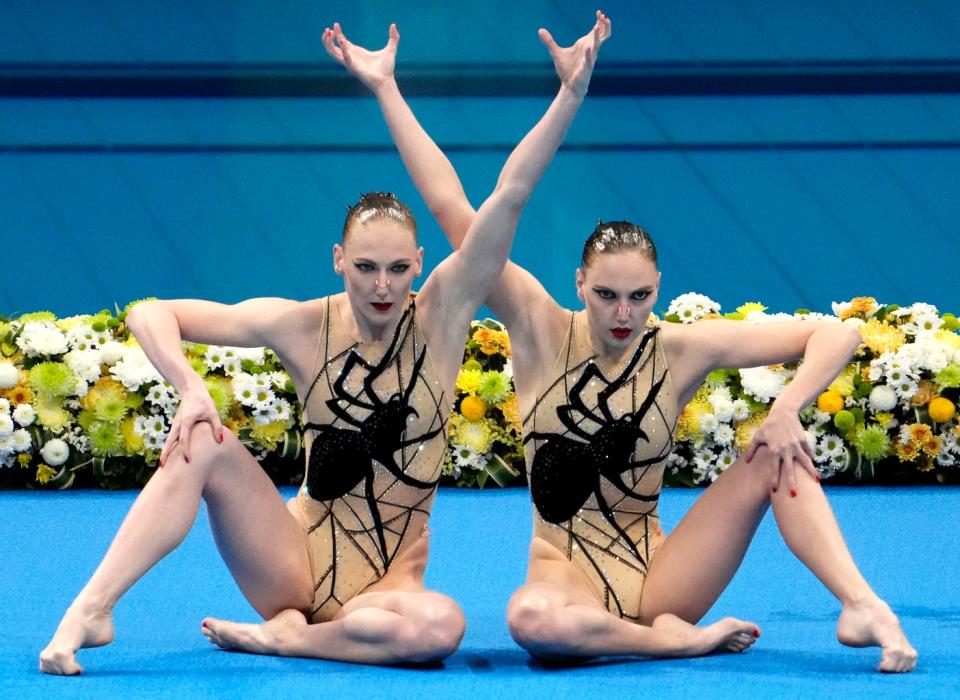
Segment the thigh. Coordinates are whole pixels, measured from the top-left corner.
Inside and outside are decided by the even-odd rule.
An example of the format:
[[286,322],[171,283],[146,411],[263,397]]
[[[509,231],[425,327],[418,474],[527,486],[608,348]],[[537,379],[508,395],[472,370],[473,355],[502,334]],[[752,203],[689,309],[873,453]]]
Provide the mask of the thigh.
[[[212,469],[202,496],[207,504],[212,532],[220,553],[245,597],[264,618],[270,619],[283,610],[294,608],[308,613],[312,600],[313,584],[305,531],[288,509],[278,490],[254,458],[232,433],[225,431],[223,445],[217,445],[201,431],[192,440],[194,456],[187,468],[194,465],[201,453],[216,463],[207,466]],[[199,443],[209,441],[209,445]]]
[[652,558],[642,592],[640,610],[642,624],[649,624],[660,614],[671,613],[690,623],[698,622],[722,593],[735,573],[769,505],[768,452],[762,447],[749,464],[741,458],[706,489],[677,527],[660,546]]

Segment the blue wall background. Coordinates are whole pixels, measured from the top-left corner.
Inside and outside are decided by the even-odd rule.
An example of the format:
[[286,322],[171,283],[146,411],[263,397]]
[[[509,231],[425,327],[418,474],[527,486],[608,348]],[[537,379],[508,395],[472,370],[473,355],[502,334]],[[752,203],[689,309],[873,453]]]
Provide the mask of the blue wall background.
[[[449,152],[475,206],[487,195],[509,150],[544,111],[555,82],[535,29],[545,25],[565,44],[589,27],[594,6],[587,2],[463,3],[176,1],[2,2],[0,10],[0,315],[46,308],[62,314],[89,312],[146,295],[234,300],[263,295],[309,298],[342,288],[330,261],[346,207],[362,191],[388,188],[413,205],[431,266],[446,254],[446,244],[406,176],[373,100],[357,93],[324,53],[318,39],[322,28],[338,19],[356,42],[380,46],[391,20],[402,29],[398,73],[413,89],[412,106],[427,129]],[[604,3],[615,30],[601,57],[592,94],[522,219],[514,254],[565,304],[576,305],[573,277],[582,241],[598,219],[629,218],[647,227],[658,242],[664,278],[660,307],[684,291],[701,291],[729,307],[756,299],[777,310],[829,309],[829,302],[867,293],[887,302],[929,301],[948,311],[960,310],[956,269],[960,251],[960,4],[946,0],[873,1],[652,0]],[[223,76],[255,76],[267,87],[288,76],[298,85],[319,81],[309,95],[224,86]],[[498,77],[520,78],[520,88],[498,89]],[[173,90],[156,88],[163,76],[174,76]],[[824,75],[827,87],[809,87]]]

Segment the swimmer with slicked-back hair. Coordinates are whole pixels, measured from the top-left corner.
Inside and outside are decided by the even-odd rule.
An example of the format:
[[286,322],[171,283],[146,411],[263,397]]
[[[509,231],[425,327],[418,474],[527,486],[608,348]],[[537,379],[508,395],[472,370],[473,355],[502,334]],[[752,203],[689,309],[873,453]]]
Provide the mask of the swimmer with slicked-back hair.
[[[650,317],[661,285],[655,245],[645,230],[627,221],[600,223],[586,241],[575,282],[583,310],[563,309],[530,273],[509,261],[486,303],[504,322],[510,334],[515,379],[520,399],[534,522],[527,581],[511,598],[506,616],[512,637],[535,658],[574,662],[607,655],[691,656],[748,650],[761,634],[755,623],[733,618],[698,626],[733,577],[764,514],[771,508],[786,545],[842,604],[836,631],[843,645],[881,647],[879,671],[902,672],[913,670],[917,657],[889,606],[872,590],[852,559],[821,486],[798,415],[846,365],[860,338],[848,325],[817,321],[792,321],[757,325],[723,320],[705,320],[690,324],[657,323]],[[775,401],[746,452],[708,487],[672,533],[663,532],[657,510],[662,479],[679,414],[713,369],[753,367],[801,359],[803,363],[792,382]],[[463,245],[476,215],[449,160],[423,130],[396,88],[389,56],[374,62],[351,61],[346,67],[373,89],[404,163],[424,199],[455,249]],[[587,88],[576,68],[578,45],[562,49],[547,31],[540,31],[562,83],[579,92]]]
[[[413,282],[422,272],[422,256],[411,211],[391,194],[367,194],[349,210],[341,240],[333,248],[333,266],[344,282],[344,292],[303,302],[274,298],[254,299],[231,305],[197,300],[149,301],[132,308],[126,321],[152,362],[181,395],[161,456],[160,467],[139,495],[100,564],[67,611],[48,646],[40,654],[40,670],[54,674],[80,674],[77,650],[111,643],[114,633],[111,611],[119,598],[187,535],[204,500],[217,546],[240,589],[265,622],[249,624],[206,618],[201,629],[210,641],[226,650],[379,664],[440,662],[456,650],[466,627],[462,613],[451,597],[424,587],[428,550],[427,525],[443,460],[448,413],[470,321],[501,275],[522,210],[578,112],[601,43],[609,33],[609,24],[600,19],[570,54],[579,77],[574,84],[564,83],[546,113],[508,157],[496,186],[472,220],[460,247],[429,274],[417,295],[411,294]],[[307,460],[304,484],[287,504],[245,446],[225,427],[200,376],[187,363],[180,348],[183,340],[230,346],[270,346],[280,358],[302,400]],[[376,56],[351,45],[338,26],[324,33],[325,48],[345,63],[376,61]],[[379,55],[393,62],[399,35],[392,26],[389,42]]]

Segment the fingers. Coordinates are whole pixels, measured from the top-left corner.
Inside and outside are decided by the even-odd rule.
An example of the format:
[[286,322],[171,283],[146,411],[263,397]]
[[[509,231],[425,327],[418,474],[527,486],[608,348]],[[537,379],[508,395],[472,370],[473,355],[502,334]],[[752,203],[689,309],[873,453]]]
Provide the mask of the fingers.
[[180,427],[179,421],[174,420],[163,446],[159,459],[159,466],[162,468],[167,461],[179,437]]
[[540,28],[538,31],[538,35],[541,41],[552,56],[559,50],[559,47],[549,31],[544,28]]
[[395,52],[398,46],[400,36],[396,24],[391,23],[388,34],[389,36],[386,46],[387,50]]
[[755,440],[749,444],[747,451],[744,456],[745,462],[750,463],[759,447],[760,443]]
[[787,483],[791,497],[796,497],[797,493],[797,457],[788,456],[783,460],[785,474]]
[[322,35],[322,42],[326,51],[333,59],[342,64],[344,63],[344,59],[342,51],[335,41],[335,34],[333,30],[329,28],[325,28]]
[[188,463],[190,462],[190,438],[193,426],[192,424],[187,423],[182,427],[180,434],[180,445],[182,450],[184,461]]
[[782,468],[782,458],[778,455],[774,455],[774,458],[770,460],[770,480],[771,492],[776,493],[779,487]]

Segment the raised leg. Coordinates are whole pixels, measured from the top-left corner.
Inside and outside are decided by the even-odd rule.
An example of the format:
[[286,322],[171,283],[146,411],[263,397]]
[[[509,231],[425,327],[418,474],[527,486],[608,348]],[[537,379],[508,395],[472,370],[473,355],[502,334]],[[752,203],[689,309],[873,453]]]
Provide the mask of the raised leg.
[[733,618],[727,618],[709,626],[697,627],[671,614],[660,615],[647,626],[624,620],[606,610],[570,562],[548,543],[535,537],[531,545],[531,561],[528,582],[512,596],[507,612],[509,629],[515,641],[536,658],[553,661],[570,661],[609,655],[696,656],[721,651],[740,652],[752,645],[758,633],[755,624]]
[[187,464],[178,451],[159,469],[137,498],[96,571],[68,609],[48,646],[40,654],[40,669],[48,673],[73,675],[83,671],[75,657],[77,649],[104,645],[113,640],[112,609],[118,599],[156,563],[181,543],[195,521],[201,497],[207,502],[212,527],[219,550],[246,598],[265,617],[272,617],[287,609],[308,609],[312,599],[312,582],[304,532],[287,509],[278,491],[243,445],[227,430],[223,444],[216,443],[208,431],[198,430],[192,438],[192,458]]
[[879,670],[897,672],[913,669],[917,655],[901,631],[898,620],[887,605],[874,593],[854,563],[820,485],[802,470],[798,470],[798,485],[796,498],[784,489],[771,493],[767,478],[769,453],[762,447],[749,465],[741,459],[707,489],[653,557],[643,591],[641,610],[642,619],[651,620],[670,612],[693,624],[706,613],[726,587],[739,566],[763,515],[771,504],[784,540],[791,550],[837,598],[843,606],[837,630],[839,641],[850,646],[880,646],[883,650]]

